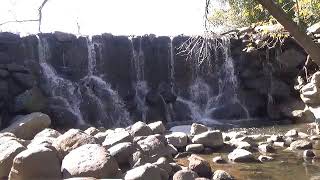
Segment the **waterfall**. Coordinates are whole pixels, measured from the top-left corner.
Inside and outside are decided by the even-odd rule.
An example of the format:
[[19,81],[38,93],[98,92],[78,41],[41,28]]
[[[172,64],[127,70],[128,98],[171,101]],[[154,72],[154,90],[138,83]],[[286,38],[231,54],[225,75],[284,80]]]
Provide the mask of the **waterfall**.
[[80,107],[81,97],[78,87],[72,82],[59,76],[52,66],[47,62],[50,58],[51,54],[49,45],[46,39],[47,38],[44,38],[38,37],[39,62],[42,69],[42,74],[45,82],[46,90],[49,91],[50,96],[59,96],[65,99],[68,104],[69,108],[70,113],[71,112],[77,117],[78,125],[81,125],[86,124],[85,123],[82,117],[79,107]]
[[137,37],[138,39],[138,49],[137,51],[134,45],[133,38],[130,38],[131,47],[132,51],[132,63],[134,66],[134,70],[136,79],[134,83],[135,91],[136,92],[135,97],[135,101],[137,104],[137,109],[141,111],[141,120],[144,122],[148,121],[147,120],[147,114],[148,108],[145,102],[145,98],[149,90],[149,88],[146,81],[145,82],[144,73],[144,53],[142,49],[142,37]]
[[[237,104],[243,110],[245,115],[244,119],[250,118],[249,112],[245,106],[241,102],[238,97],[238,93],[239,85],[234,66],[234,61],[231,56],[230,51],[230,40],[224,36],[221,43],[217,40],[215,41],[214,54],[215,60],[222,61],[222,65],[214,69],[217,73],[218,78],[217,82],[206,82],[200,74],[199,71],[199,66],[195,64],[193,66],[193,82],[189,88],[190,99],[178,97],[177,101],[187,105],[191,111],[192,121],[212,125],[216,124],[217,125],[228,124],[228,123],[220,121],[211,115],[220,108],[227,104]],[[219,90],[217,95],[213,95],[210,85],[207,83],[218,83],[218,88]],[[219,57],[218,54],[219,48],[222,53],[222,57]],[[193,62],[197,62],[194,58],[198,57],[193,57]]]

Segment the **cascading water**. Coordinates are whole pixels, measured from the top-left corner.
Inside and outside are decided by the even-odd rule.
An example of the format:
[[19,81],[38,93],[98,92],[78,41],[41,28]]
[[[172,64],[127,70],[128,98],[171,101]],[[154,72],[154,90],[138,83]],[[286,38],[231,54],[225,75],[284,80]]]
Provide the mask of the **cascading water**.
[[50,48],[48,43],[46,39],[38,37],[38,42],[39,62],[42,69],[42,73],[44,78],[44,81],[46,88],[45,88],[51,96],[57,96],[61,97],[65,99],[71,113],[72,113],[77,117],[77,121],[78,125],[82,125],[86,123],[84,121],[83,119],[79,108],[81,99],[81,96],[79,90],[75,84],[68,80],[61,77],[57,75],[57,73],[52,66],[49,65],[47,61],[50,57]]
[[142,44],[142,38],[140,37],[138,41],[138,50],[135,48],[132,37],[130,40],[132,52],[132,59],[135,71],[134,70],[136,79],[133,86],[135,87],[135,93],[136,91],[135,99],[136,104],[137,102],[137,107],[141,112],[141,120],[146,123],[148,107],[145,102],[145,98],[149,90],[147,83],[145,80],[144,75],[144,54],[141,46]]
[[[206,124],[215,125],[229,124],[224,121],[219,121],[211,114],[215,111],[220,107],[226,104],[237,104],[241,107],[245,114],[244,120],[250,117],[249,112],[246,108],[240,101],[238,98],[238,82],[237,78],[235,74],[234,63],[232,58],[230,54],[230,40],[224,36],[221,43],[217,41],[216,46],[214,49],[215,58],[216,60],[219,58],[217,53],[219,48],[222,48],[223,52],[222,60],[223,64],[219,67],[217,75],[218,77],[218,82],[211,82],[214,83],[218,83],[218,94],[214,96],[210,86],[207,81],[206,83],[199,74],[199,67],[193,67],[193,82],[189,89],[190,96],[190,100],[180,97],[178,97],[177,101],[185,104],[189,107],[192,117],[192,121]],[[196,63],[194,66],[198,66]]]
[[[60,67],[53,67],[50,63],[54,60],[60,60],[51,58],[51,48],[48,43],[46,37],[39,37],[39,60],[43,73],[45,88],[49,95],[62,97],[66,101],[69,111],[76,116],[78,125],[87,124],[92,124],[98,126],[112,127],[117,126],[127,126],[132,124],[133,115],[138,120],[146,122],[152,121],[149,116],[157,118],[161,118],[169,124],[180,124],[176,121],[187,121],[198,122],[213,125],[219,125],[228,124],[224,116],[217,118],[217,114],[221,116],[221,112],[225,113],[234,107],[239,108],[242,114],[238,117],[245,118],[249,118],[249,112],[241,102],[238,96],[238,91],[239,85],[235,71],[234,62],[230,53],[230,40],[222,37],[222,41],[212,41],[210,47],[214,47],[212,56],[215,61],[219,61],[216,66],[198,65],[198,56],[191,57],[192,65],[182,62],[188,65],[192,74],[190,83],[186,86],[186,94],[179,94],[180,92],[175,92],[181,84],[177,85],[176,77],[181,73],[181,69],[174,69],[179,67],[175,46],[173,38],[159,41],[154,41],[148,37],[136,37],[130,38],[129,51],[128,59],[122,60],[118,60],[113,51],[118,52],[124,46],[117,46],[120,42],[110,39],[106,42],[102,39],[86,39],[87,53],[86,70],[87,74],[82,75],[78,80],[69,80],[63,75],[58,74],[55,69]],[[130,79],[128,87],[132,87],[132,91],[128,90],[128,94],[122,93],[121,97],[112,87],[117,89],[122,82],[113,81],[107,78],[116,78],[111,74],[105,71],[106,67],[115,65],[119,67],[116,62],[122,63],[128,60],[130,69],[128,75]],[[62,49],[62,59],[60,58],[61,63],[67,71],[75,67],[70,67],[70,58],[64,54],[68,53],[68,49]],[[156,63],[166,63],[165,66],[161,66],[165,71],[154,69],[162,75],[154,74],[155,78],[150,78],[150,72],[149,67]],[[153,98],[158,99],[158,104],[153,107],[146,101],[148,93]],[[178,120],[176,111],[183,109],[179,112],[185,115]],[[159,42],[163,44],[157,44],[147,48],[146,45]],[[223,109],[225,105],[232,105],[232,108]],[[209,79],[214,75],[216,80]],[[179,80],[182,85],[185,85],[183,81]],[[153,89],[149,87],[149,85],[154,85]],[[117,74],[123,79],[122,74]],[[159,53],[160,49],[164,54]],[[151,113],[158,113],[155,116]],[[178,103],[181,107],[176,107]],[[179,95],[175,98],[176,93]],[[154,59],[150,58],[150,54]],[[112,86],[108,82],[112,82]]]

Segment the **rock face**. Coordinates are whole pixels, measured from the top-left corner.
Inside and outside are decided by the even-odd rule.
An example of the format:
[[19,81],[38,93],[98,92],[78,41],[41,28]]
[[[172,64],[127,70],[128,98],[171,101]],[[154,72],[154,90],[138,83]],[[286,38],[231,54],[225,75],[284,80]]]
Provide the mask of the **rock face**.
[[169,175],[163,170],[155,165],[154,165],[147,163],[146,165],[140,166],[128,171],[126,174],[124,179],[127,180],[166,180],[169,178]]
[[199,156],[193,154],[188,158],[189,164],[189,169],[195,172],[201,177],[211,178],[212,174],[211,168],[209,163],[205,160]]
[[16,121],[7,128],[1,131],[2,132],[10,132],[16,135],[16,137],[24,139],[32,139],[36,134],[44,129],[49,127],[51,123],[51,120],[48,115],[41,113],[35,112],[37,113],[32,113],[28,115],[16,118]]
[[15,140],[10,140],[0,144],[0,179],[4,179],[8,177],[12,166],[13,160],[17,154],[18,155],[21,152],[25,150],[26,150],[26,148]]
[[242,149],[236,149],[228,155],[228,159],[231,161],[236,162],[247,162],[254,161],[254,157],[252,153],[246,150]]
[[74,129],[70,129],[62,135],[57,138],[53,145],[57,150],[62,158],[71,151],[76,148],[86,144],[98,144],[97,140],[94,137],[87,134],[80,130]]
[[189,170],[181,170],[177,172],[176,172],[173,177],[173,180],[193,180],[198,177],[199,177],[197,173],[193,171]]
[[60,161],[56,152],[48,148],[44,147],[38,147],[29,149],[23,151],[16,156],[13,161],[13,165],[10,172],[9,179],[12,180],[38,179],[61,179],[61,172]]
[[105,148],[99,145],[95,144],[87,144],[73,150],[67,155],[65,157],[62,162],[62,167],[61,167],[64,178],[79,177],[91,177],[103,179],[104,178],[113,178],[117,175],[118,169],[118,165],[115,158],[111,156]]
[[208,147],[215,148],[223,146],[224,142],[223,141],[222,133],[219,131],[209,131],[207,132],[206,132],[196,135],[192,138],[192,143],[199,144],[203,144],[203,145]]

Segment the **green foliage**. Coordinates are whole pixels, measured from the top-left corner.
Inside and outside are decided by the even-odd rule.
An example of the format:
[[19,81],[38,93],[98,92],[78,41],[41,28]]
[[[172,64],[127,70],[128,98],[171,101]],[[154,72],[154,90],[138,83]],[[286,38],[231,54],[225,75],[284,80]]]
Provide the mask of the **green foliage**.
[[[240,26],[246,26],[254,24],[261,24],[274,23],[277,21],[255,0],[230,0],[226,2],[229,8],[219,9],[214,9],[212,14],[209,19],[214,25],[222,25],[231,27]],[[274,0],[281,6],[290,17],[300,24],[304,26],[308,26],[316,22],[320,21],[320,0]]]

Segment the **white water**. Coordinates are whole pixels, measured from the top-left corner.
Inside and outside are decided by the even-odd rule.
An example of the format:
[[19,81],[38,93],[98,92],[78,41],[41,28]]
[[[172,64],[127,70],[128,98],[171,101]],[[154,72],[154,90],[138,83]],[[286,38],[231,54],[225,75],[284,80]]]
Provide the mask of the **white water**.
[[75,115],[76,115],[78,121],[78,125],[82,125],[85,124],[81,114],[80,109],[81,96],[79,90],[76,86],[75,84],[70,81],[59,76],[52,66],[47,63],[51,55],[50,48],[46,39],[44,38],[40,38],[38,37],[39,58],[39,62],[42,69],[42,73],[45,80],[45,84],[47,85],[47,89],[50,90],[50,95],[53,96],[58,96],[62,97],[67,100],[69,107],[70,112],[71,112]]

